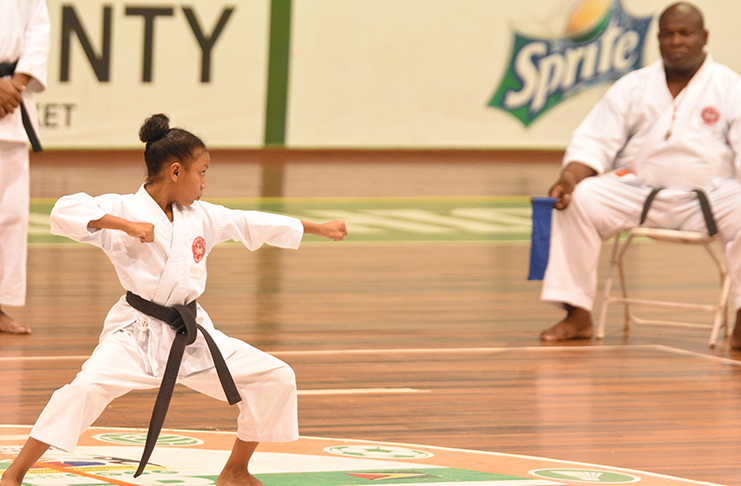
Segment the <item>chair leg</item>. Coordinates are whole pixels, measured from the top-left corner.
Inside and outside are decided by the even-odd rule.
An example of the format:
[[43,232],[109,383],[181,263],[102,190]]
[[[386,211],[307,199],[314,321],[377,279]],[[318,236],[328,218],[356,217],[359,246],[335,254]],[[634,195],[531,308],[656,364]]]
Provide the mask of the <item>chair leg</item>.
[[621,292],[624,308],[624,322],[623,337],[627,338],[630,334],[631,317],[630,304],[627,293],[627,285],[623,263],[623,259],[627,251],[633,240],[634,236],[631,234],[627,239],[622,248],[618,256],[616,261],[620,283]]
[[710,255],[719,271],[721,286],[721,293],[714,319],[709,344],[711,348],[715,347],[721,328],[725,328],[725,335],[728,336],[730,332],[728,313],[728,303],[730,288],[730,277],[726,267],[722,261],[713,250],[710,244],[706,243],[704,247]]
[[604,330],[606,319],[607,311],[610,301],[612,285],[613,272],[617,262],[616,257],[619,247],[619,242],[620,234],[618,233],[614,239],[613,249],[611,254],[610,263],[607,276],[605,283],[603,295],[603,301],[600,313],[596,338],[599,339],[604,339]]
[[722,288],[720,300],[718,305],[718,309],[716,313],[709,343],[711,348],[715,347],[721,328],[725,329],[724,338],[729,336],[732,331],[729,321],[728,314],[728,303],[730,288],[730,278],[726,272],[721,271]]
[[[730,337],[733,331],[733,327],[729,317],[729,315],[731,312],[731,308],[728,299],[725,303],[724,312],[725,337],[726,338]],[[735,320],[733,324],[735,326]]]

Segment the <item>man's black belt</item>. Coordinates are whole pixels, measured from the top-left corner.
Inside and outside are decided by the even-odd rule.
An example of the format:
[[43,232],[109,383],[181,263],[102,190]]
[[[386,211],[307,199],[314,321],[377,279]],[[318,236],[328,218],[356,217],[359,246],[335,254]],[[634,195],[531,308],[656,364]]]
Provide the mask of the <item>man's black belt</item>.
[[[706,194],[702,190],[696,189],[693,191],[697,196],[709,235],[712,236],[718,232],[716,223]],[[654,188],[649,194],[644,204],[639,224],[642,225],[645,221],[652,202],[656,196],[664,188]]]
[[[42,149],[39,139],[31,122],[29,114],[23,101],[21,101],[20,104],[22,122],[34,152],[40,152]],[[13,63],[0,63],[0,77],[12,76],[14,74],[17,62]]]
[[186,305],[177,305],[170,307],[160,305],[142,298],[131,292],[127,292],[126,299],[129,304],[139,311],[154,318],[165,322],[177,332],[169,354],[164,374],[156,400],[150,423],[144,450],[139,466],[134,477],[141,475],[151,455],[164,422],[184,352],[186,346],[195,342],[199,330],[206,340],[214,362],[217,373],[229,404],[233,405],[241,400],[240,396],[226,363],[214,340],[202,326],[196,323],[196,300]]

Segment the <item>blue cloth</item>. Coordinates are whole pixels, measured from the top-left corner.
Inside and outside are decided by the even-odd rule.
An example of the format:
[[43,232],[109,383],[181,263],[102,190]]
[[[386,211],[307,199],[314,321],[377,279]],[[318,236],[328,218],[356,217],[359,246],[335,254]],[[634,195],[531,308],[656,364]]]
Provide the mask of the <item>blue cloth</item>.
[[550,242],[551,224],[551,216],[553,207],[557,200],[556,198],[548,197],[534,197],[532,200],[532,231],[531,244],[530,267],[528,280],[542,280],[548,263]]

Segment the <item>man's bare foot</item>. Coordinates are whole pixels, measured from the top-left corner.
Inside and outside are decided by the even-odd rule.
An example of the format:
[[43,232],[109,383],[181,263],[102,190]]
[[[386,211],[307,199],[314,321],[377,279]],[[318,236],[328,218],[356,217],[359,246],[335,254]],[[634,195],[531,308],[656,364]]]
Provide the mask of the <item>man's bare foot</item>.
[[15,334],[31,334],[31,329],[23,324],[17,322],[2,310],[0,308],[0,332],[3,332]]
[[736,323],[732,334],[729,339],[729,344],[731,348],[737,350],[741,350],[741,308],[737,312]]
[[593,325],[590,312],[584,309],[571,306],[567,306],[567,316],[562,320],[550,328],[541,333],[541,340],[550,342],[577,339],[591,339],[593,332]]

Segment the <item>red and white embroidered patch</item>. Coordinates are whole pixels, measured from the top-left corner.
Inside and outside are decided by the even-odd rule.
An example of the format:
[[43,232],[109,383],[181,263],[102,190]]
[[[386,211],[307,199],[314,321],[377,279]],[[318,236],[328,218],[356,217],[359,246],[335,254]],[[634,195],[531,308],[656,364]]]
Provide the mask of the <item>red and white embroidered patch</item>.
[[704,123],[709,126],[716,124],[720,117],[720,113],[716,108],[712,106],[708,106],[703,109],[701,113],[702,118]]
[[194,259],[197,264],[204,258],[206,250],[206,243],[204,238],[199,236],[195,238],[192,244],[192,250]]

